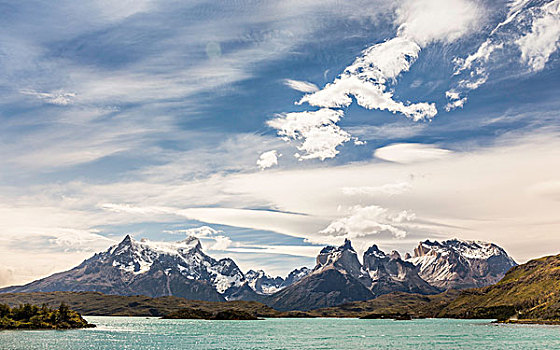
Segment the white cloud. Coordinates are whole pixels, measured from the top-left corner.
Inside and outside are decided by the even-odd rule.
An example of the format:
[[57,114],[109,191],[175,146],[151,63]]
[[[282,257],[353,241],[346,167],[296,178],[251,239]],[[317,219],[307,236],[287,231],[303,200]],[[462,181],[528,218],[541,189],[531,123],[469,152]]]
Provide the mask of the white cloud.
[[537,18],[533,20],[531,31],[516,41],[521,51],[521,61],[527,64],[534,71],[538,71],[543,70],[551,54],[557,50],[560,46],[560,0],[556,0],[542,7],[542,13]]
[[64,106],[72,104],[73,100],[77,96],[76,93],[67,92],[59,91],[47,93],[48,92],[38,92],[34,90],[28,89],[22,89],[19,93],[26,95],[33,96],[50,104]]
[[284,82],[285,85],[297,91],[308,93],[314,92],[319,90],[319,88],[314,84],[309,82],[303,81],[293,80],[289,79],[285,79]]
[[407,164],[411,163],[431,161],[443,159],[450,156],[453,153],[449,150],[443,149],[432,145],[412,143],[401,143],[387,146],[377,149],[374,153],[374,157],[384,160],[397,163],[402,163]]
[[328,236],[347,238],[351,239],[360,237],[377,235],[384,232],[389,233],[397,238],[404,238],[406,235],[406,231],[400,224],[406,221],[410,221],[415,218],[414,214],[405,211],[401,211],[396,213],[390,213],[387,209],[374,205],[365,207],[356,206],[349,209],[349,215],[331,222],[326,228],[319,232]]
[[446,97],[449,101],[446,106],[446,111],[450,111],[457,108],[462,108],[467,101],[467,97],[465,97],[461,98],[459,93],[453,90],[451,90],[446,92]]
[[478,2],[466,0],[406,0],[403,4],[397,11],[397,17],[396,22],[400,24],[399,31],[399,35],[413,40],[423,46],[428,44],[433,41],[439,41],[452,42],[474,30],[479,25],[484,13]]
[[[223,251],[228,249],[233,243],[230,237],[223,235],[223,231],[214,229],[214,228],[207,226],[201,226],[195,228],[174,230],[170,230],[164,231],[165,233],[176,234],[183,234],[190,237],[195,237],[203,240],[204,242],[202,245],[205,250],[214,251]],[[149,213],[149,210],[140,211],[140,212]],[[171,213],[174,210],[168,209]]]
[[[516,59],[521,51],[519,60],[529,67],[530,71],[535,72],[544,69],[550,57],[559,48],[560,30],[560,0],[555,0],[544,3],[536,3],[525,0],[516,0],[509,3],[509,10],[506,18],[494,28],[487,39],[480,45],[476,51],[465,58],[457,58],[455,75],[465,74],[465,77],[459,80],[456,87],[449,91],[460,92],[463,96],[476,89],[486,83],[492,70],[496,67],[501,67],[511,62],[512,57]],[[451,110],[458,107],[462,107],[466,101],[466,97],[459,99],[455,99],[447,104],[446,109]],[[498,56],[498,52],[503,54]]]
[[387,184],[380,186],[373,186],[351,187],[343,187],[342,191],[345,195],[352,196],[370,196],[374,197],[378,196],[387,195],[391,196],[400,194],[407,191],[411,189],[410,183],[406,182],[399,182],[401,183]]
[[280,156],[276,150],[273,150],[262,153],[257,161],[257,166],[262,170],[269,168],[273,166],[278,165],[278,157]]
[[336,124],[343,115],[342,111],[324,108],[317,111],[309,112],[297,112],[281,115],[274,119],[268,121],[267,124],[271,127],[278,130],[278,135],[282,137],[286,140],[297,140],[302,142],[298,147],[299,150],[305,152],[303,155],[296,154],[296,158],[302,159],[309,159],[318,158],[322,160],[335,157],[339,152],[336,147],[350,140],[350,135],[342,129]]
[[[171,230],[164,231],[164,232],[172,234],[183,234],[187,236],[193,236],[198,238],[205,237],[209,237],[214,236],[220,233],[221,231],[216,230],[208,226],[203,226],[199,227],[187,229],[173,230]],[[112,208],[109,206],[105,207],[108,208]]]
[[233,244],[232,240],[228,237],[221,235],[217,236],[211,238],[215,241],[211,244],[207,247],[207,250],[214,251],[223,251],[228,249]]
[[340,76],[332,83],[328,84],[321,90],[303,97],[297,104],[307,103],[313,106],[336,108],[348,106],[352,103],[352,95],[360,106],[369,109],[387,110],[394,113],[399,112],[416,121],[431,118],[437,114],[436,105],[427,103],[405,104],[393,100],[393,93],[386,90],[385,84],[389,81],[394,81],[399,74],[408,70],[418,56],[420,48],[417,44],[409,40],[397,37],[383,43],[375,45],[365,50],[361,56],[356,59],[352,65],[348,66]]
[[[297,104],[306,103],[312,106],[324,108],[339,108],[349,106],[354,97],[358,105],[368,109],[386,110],[393,113],[400,113],[415,121],[433,118],[438,113],[435,104],[426,102],[412,103],[404,103],[393,99],[393,92],[387,89],[387,84],[394,84],[398,75],[408,71],[418,57],[422,47],[433,41],[451,42],[470,32],[478,26],[482,14],[476,2],[465,0],[451,0],[444,3],[438,0],[427,0],[413,1],[403,1],[397,10],[396,23],[399,27],[396,37],[368,48],[331,83],[327,84],[321,89],[305,95]],[[308,154],[301,157],[301,159],[319,158],[323,160],[337,155],[336,147],[349,140],[350,135],[338,127],[337,120],[328,126],[317,124],[307,132],[315,138],[306,138],[304,149]]]

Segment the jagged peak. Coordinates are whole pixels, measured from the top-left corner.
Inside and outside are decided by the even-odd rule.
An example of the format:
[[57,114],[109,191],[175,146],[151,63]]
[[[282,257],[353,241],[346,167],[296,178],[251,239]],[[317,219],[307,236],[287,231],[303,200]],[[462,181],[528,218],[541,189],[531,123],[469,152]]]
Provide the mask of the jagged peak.
[[390,258],[393,259],[403,260],[401,258],[401,257],[400,253],[398,251],[394,250],[392,250],[390,254]]
[[348,238],[346,238],[343,245],[340,246],[339,249],[344,250],[349,250],[354,251],[354,247],[353,249],[351,242]]
[[364,254],[364,256],[368,255],[370,256],[374,256],[378,258],[385,258],[386,256],[385,252],[379,249],[379,247],[375,244],[368,248]]

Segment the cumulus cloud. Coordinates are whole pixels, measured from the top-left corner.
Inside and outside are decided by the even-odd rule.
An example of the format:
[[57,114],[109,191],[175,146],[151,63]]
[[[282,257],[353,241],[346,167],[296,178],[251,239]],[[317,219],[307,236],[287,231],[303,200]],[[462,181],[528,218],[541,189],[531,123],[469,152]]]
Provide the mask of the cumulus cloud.
[[335,237],[354,238],[375,235],[384,232],[392,234],[395,238],[404,238],[406,235],[406,230],[400,225],[401,223],[414,220],[415,215],[406,211],[400,211],[395,213],[391,213],[386,209],[373,205],[365,207],[357,206],[350,208],[348,216],[336,220],[332,222],[324,229],[319,233]]
[[280,156],[276,150],[273,150],[262,153],[257,161],[257,166],[262,170],[269,168],[273,166],[278,165],[278,157]]
[[285,79],[284,82],[285,85],[297,91],[308,93],[314,92],[319,90],[319,89],[315,84],[308,82],[289,79]]
[[407,164],[411,163],[431,161],[445,158],[453,154],[450,150],[439,148],[433,145],[412,143],[401,143],[387,146],[377,149],[374,153],[374,157],[391,162]]
[[343,117],[343,111],[324,108],[317,111],[309,112],[297,112],[281,115],[274,119],[268,121],[268,125],[273,128],[278,130],[278,135],[282,137],[286,140],[297,140],[302,142],[297,148],[305,154],[296,154],[296,158],[301,160],[318,158],[322,160],[335,157],[339,152],[336,147],[350,140],[350,135],[339,127],[336,123]]

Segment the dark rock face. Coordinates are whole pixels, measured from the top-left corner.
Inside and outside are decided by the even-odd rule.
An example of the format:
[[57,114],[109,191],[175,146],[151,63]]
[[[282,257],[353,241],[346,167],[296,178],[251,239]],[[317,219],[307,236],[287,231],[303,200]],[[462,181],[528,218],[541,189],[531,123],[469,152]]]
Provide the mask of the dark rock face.
[[442,289],[455,288],[470,288],[487,286],[498,282],[510,268],[517,265],[513,259],[500,247],[492,243],[469,241],[463,241],[455,239],[442,242],[425,241],[420,243],[418,247],[414,249],[414,255],[406,260],[419,267],[419,275],[430,284]]
[[439,292],[439,289],[434,287],[429,284],[419,276],[417,267],[411,263],[402,260],[400,254],[394,251],[388,256],[375,245],[365,252],[363,257],[364,267],[367,276],[361,279],[376,296],[377,296],[397,291],[404,292],[424,294],[434,294]]
[[356,279],[349,275],[332,268],[328,268],[321,271],[312,273],[300,281],[271,296],[271,299],[268,304],[278,310],[307,310],[316,308],[332,306],[358,300],[367,300],[373,298],[373,294],[362,284]]

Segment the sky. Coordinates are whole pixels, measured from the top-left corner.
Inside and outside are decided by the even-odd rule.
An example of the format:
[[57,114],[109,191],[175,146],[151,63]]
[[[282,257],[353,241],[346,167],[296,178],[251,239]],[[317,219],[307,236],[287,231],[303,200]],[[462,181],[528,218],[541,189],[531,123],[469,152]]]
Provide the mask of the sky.
[[24,283],[75,266],[84,259],[120,241],[125,235],[159,241],[178,241],[195,234],[211,257],[232,257],[244,271],[261,268],[273,275],[285,275],[294,268],[314,265],[315,257],[323,245],[336,245],[349,238],[359,253],[374,244],[387,251],[411,252],[420,240],[457,238],[493,242],[503,247],[517,262],[559,252],[560,242],[560,41],[560,0],[296,0],[186,0],[0,1],[0,286]]

